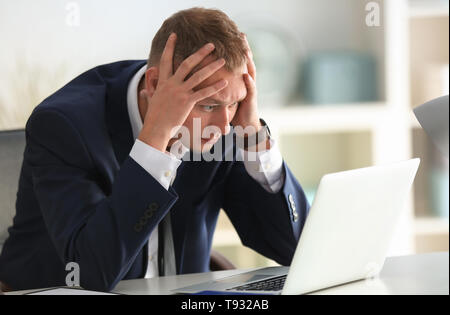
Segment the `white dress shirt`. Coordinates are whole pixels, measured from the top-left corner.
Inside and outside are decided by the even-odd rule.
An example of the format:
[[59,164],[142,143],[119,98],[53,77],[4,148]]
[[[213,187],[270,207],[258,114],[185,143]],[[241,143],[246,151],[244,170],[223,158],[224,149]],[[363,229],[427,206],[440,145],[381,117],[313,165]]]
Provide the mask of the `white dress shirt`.
[[[136,141],[130,153],[131,157],[144,169],[160,183],[167,191],[175,179],[178,167],[181,165],[183,156],[190,150],[179,143],[175,144],[181,148],[176,155],[168,152],[164,153],[148,145],[137,139],[143,127],[143,122],[139,113],[138,98],[138,88],[140,80],[145,75],[146,65],[135,74],[129,84],[127,98],[128,111],[134,138]],[[282,168],[283,160],[275,142],[272,138],[271,143],[271,149],[266,151],[253,152],[252,159],[246,159],[249,153],[239,149],[239,154],[243,155],[244,165],[249,175],[264,187],[264,189],[271,193],[278,193],[284,185],[285,175]],[[149,259],[145,278],[150,278],[158,276],[158,263],[157,259],[158,247],[158,229],[157,226],[150,236],[148,249]],[[256,156],[256,161],[253,157]]]

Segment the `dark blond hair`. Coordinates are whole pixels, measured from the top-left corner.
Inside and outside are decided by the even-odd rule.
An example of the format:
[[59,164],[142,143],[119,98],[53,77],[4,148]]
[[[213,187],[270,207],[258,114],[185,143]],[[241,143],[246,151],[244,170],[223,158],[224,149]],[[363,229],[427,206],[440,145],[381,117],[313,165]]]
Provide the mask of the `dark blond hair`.
[[217,58],[224,58],[226,62],[225,68],[230,72],[242,66],[246,63],[246,48],[242,39],[242,35],[237,26],[224,12],[218,10],[201,8],[196,7],[178,12],[173,15],[165,21],[153,39],[150,55],[148,61],[148,68],[158,65],[168,39],[171,33],[177,33],[177,40],[174,55],[174,66],[175,68],[184,60],[206,44],[212,42],[215,46],[215,51],[211,54]]

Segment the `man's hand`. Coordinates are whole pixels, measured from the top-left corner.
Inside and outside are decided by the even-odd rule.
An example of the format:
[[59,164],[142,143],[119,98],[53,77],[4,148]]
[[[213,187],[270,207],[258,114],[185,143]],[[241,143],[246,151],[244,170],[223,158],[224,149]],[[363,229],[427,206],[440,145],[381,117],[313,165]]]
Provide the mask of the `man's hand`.
[[247,90],[247,94],[246,98],[242,101],[236,114],[232,122],[233,126],[240,126],[243,128],[250,126],[254,127],[256,132],[260,130],[262,126],[261,125],[257,107],[257,100],[256,77],[256,67],[253,58],[253,54],[250,47],[245,34],[242,34],[242,38],[247,48],[247,65],[248,73],[244,74],[244,81],[246,85]]
[[[247,65],[248,73],[244,74],[244,81],[246,85],[247,90],[247,94],[246,98],[242,101],[236,114],[232,122],[233,127],[241,126],[242,128],[253,127],[255,132],[256,133],[260,131],[262,127],[258,111],[257,100],[256,73],[256,67],[253,58],[253,54],[249,45],[246,35],[242,33],[242,38],[247,48]],[[270,141],[267,141],[266,148],[269,149],[270,147]]]
[[197,65],[201,63],[214,49],[214,45],[210,43],[205,46],[182,62],[174,75],[173,72],[173,59],[176,42],[176,34],[172,34],[167,41],[164,51],[161,57],[158,81],[156,89],[151,96],[147,89],[152,84],[146,75],[146,89],[140,92],[140,96],[145,98],[148,105],[143,128],[138,139],[158,150],[165,152],[173,134],[173,129],[183,125],[196,103],[217,93],[226,87],[229,83],[225,80],[222,80],[210,86],[194,92],[194,88],[208,78],[225,65],[225,59],[216,60],[198,71],[185,82],[185,79]]

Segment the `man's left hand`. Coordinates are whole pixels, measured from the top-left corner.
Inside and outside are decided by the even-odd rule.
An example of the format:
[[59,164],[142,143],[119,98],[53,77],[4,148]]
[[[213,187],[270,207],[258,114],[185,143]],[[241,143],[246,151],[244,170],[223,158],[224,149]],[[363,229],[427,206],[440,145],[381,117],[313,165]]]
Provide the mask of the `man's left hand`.
[[256,67],[253,58],[253,54],[249,45],[246,35],[242,33],[242,38],[247,48],[247,73],[244,74],[243,77],[247,90],[247,94],[246,98],[242,101],[236,114],[232,122],[233,127],[240,126],[244,129],[251,126],[255,128],[255,133],[260,131],[262,127],[258,111],[257,104],[256,72]]

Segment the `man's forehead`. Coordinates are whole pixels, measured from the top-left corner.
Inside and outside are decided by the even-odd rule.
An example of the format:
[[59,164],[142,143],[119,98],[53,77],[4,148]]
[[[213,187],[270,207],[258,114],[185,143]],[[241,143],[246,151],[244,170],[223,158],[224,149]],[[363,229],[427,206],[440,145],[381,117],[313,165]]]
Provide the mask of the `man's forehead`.
[[[221,80],[228,80],[228,86],[209,98],[203,100],[203,103],[208,103],[212,105],[229,105],[242,100],[246,97],[247,91],[243,77],[243,73],[247,73],[247,68],[246,65],[231,72],[224,67],[220,69],[194,88],[194,92],[212,85]],[[193,75],[196,72],[202,69],[218,59],[215,56],[211,55],[207,57],[196,67],[194,69],[189,77]]]
[[237,102],[242,102],[246,98],[247,94],[247,90],[244,82],[238,82],[238,80],[232,80],[231,84],[230,84],[224,89],[220,91],[214,95],[203,100],[202,103],[210,105],[216,105],[227,106],[233,104]]
[[[198,71],[207,66],[215,61],[219,59],[214,55],[209,55],[204,59],[192,70],[191,74],[193,74]],[[245,65],[244,65],[240,67],[232,70],[233,71],[228,71],[226,72],[232,73],[236,75],[243,75],[243,74],[248,72],[247,66]],[[226,71],[226,65],[221,69],[225,69]]]

